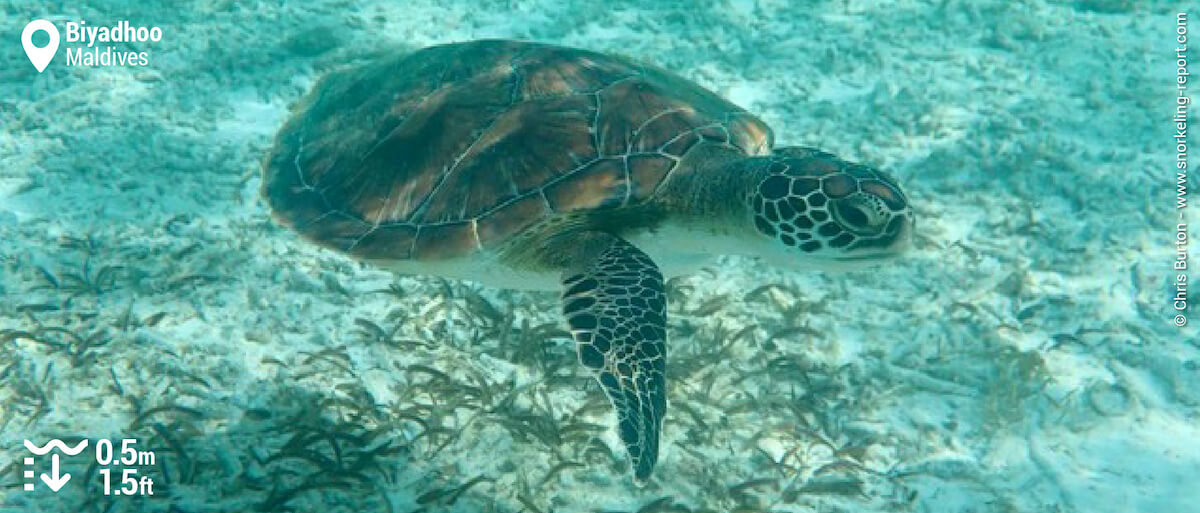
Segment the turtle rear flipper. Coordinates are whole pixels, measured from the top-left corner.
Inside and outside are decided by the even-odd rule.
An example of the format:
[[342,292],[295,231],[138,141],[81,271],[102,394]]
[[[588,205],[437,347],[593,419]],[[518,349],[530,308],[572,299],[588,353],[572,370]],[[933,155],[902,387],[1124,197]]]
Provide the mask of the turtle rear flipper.
[[665,300],[662,276],[656,264],[642,251],[616,236],[605,233],[591,233],[582,236],[575,248],[574,265],[563,274],[563,311],[577,345],[580,362],[594,374],[616,410],[618,433],[630,456],[636,482],[643,483],[648,479],[657,461],[660,430],[666,409],[665,370]]

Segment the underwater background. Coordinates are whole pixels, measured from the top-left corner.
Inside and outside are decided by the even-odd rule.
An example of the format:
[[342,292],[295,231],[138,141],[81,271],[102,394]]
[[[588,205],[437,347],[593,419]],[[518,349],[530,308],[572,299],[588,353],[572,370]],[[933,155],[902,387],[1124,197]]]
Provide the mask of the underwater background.
[[[1195,328],[1172,325],[1176,226],[1174,150],[1176,3],[1105,0],[869,1],[728,0],[711,2],[225,0],[146,2],[92,0],[0,3],[0,512],[686,512],[1200,512],[1200,342]],[[289,109],[323,73],[379,55],[486,37],[527,39],[625,55],[673,70],[758,115],[774,128],[777,146],[808,144],[897,175],[917,213],[917,236],[911,252],[878,268],[846,272],[797,272],[730,257],[669,283],[669,408],[656,476],[643,489],[633,485],[607,402],[578,363],[554,293],[517,292],[421,276],[398,276],[314,247],[273,223],[258,195],[260,164]],[[63,50],[38,74],[18,44],[23,27],[33,20],[161,27],[162,40],[108,45],[147,55],[144,67],[67,67]],[[155,459],[108,467],[115,489],[127,468],[153,480],[153,495],[106,495],[93,448],[130,439]],[[24,473],[53,473],[48,455],[26,465],[25,439],[42,445],[52,439],[89,447],[59,463],[73,477],[57,494]]]

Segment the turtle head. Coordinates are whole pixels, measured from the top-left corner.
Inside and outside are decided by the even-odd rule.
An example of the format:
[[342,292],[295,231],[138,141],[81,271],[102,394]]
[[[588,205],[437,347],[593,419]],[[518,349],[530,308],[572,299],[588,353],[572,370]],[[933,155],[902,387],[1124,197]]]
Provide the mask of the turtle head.
[[914,217],[906,198],[894,179],[877,169],[844,161],[818,150],[806,148],[783,148],[775,151],[762,172],[755,175],[757,183],[751,190],[749,201],[756,233],[773,241],[765,255],[769,260],[790,266],[840,268],[898,255],[909,245],[913,230]]

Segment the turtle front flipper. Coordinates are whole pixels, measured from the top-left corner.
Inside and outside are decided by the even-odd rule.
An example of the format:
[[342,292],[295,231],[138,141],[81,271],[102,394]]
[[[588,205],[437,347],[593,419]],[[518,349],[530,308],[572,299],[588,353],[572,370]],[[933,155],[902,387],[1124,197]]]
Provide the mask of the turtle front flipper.
[[579,244],[573,246],[574,262],[563,275],[563,311],[577,345],[579,361],[593,373],[616,410],[619,435],[630,456],[636,482],[643,483],[648,479],[657,461],[660,431],[666,410],[665,369],[665,299],[662,275],[657,266],[644,252],[618,237],[604,233],[591,233],[582,236]]

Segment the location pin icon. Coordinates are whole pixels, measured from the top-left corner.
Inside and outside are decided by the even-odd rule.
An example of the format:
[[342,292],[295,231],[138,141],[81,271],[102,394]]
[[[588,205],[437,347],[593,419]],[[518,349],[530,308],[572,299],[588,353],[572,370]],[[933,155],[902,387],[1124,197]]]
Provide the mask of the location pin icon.
[[[51,61],[55,55],[60,41],[60,35],[54,24],[46,20],[39,19],[32,21],[26,25],[22,33],[22,44],[28,57],[40,74]],[[39,48],[33,44],[32,39],[33,34],[41,29],[49,34],[49,43],[44,47]]]

